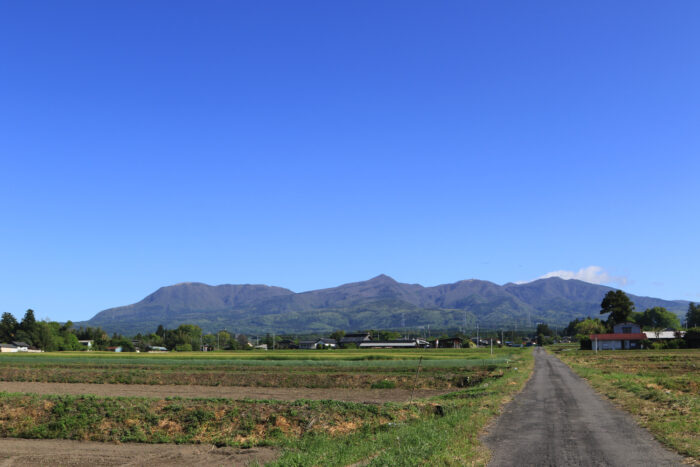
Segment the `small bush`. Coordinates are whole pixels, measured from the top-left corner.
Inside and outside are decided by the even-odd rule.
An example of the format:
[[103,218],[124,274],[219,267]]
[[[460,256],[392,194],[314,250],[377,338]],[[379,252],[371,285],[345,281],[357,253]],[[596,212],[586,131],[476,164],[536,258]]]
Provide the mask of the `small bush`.
[[371,386],[372,389],[392,389],[396,387],[396,383],[394,381],[384,380],[374,382]]

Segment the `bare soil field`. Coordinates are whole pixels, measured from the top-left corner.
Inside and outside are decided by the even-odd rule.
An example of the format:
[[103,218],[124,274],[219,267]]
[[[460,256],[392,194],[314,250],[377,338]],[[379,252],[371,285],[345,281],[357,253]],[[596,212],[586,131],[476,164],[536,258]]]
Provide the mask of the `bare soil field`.
[[[163,398],[169,397],[277,400],[291,401],[300,399],[379,403],[388,402],[406,402],[410,400],[411,390],[401,389],[290,388],[250,387],[175,385],[104,384],[27,382],[11,382],[1,381],[0,391],[14,393],[31,393],[44,395],[51,394],[74,395],[88,394],[105,397],[140,397]],[[447,393],[450,390],[439,390],[417,389],[414,394],[414,398],[424,398]]]
[[247,449],[240,449],[228,447],[218,448],[212,446],[159,444],[120,444],[64,440],[0,439],[0,466],[44,466],[49,465],[72,466],[113,466],[132,465],[167,466],[178,465],[201,466],[221,465],[244,466],[256,463],[261,465],[274,460],[279,454],[278,450],[267,447],[258,447]]
[[[294,465],[406,465],[406,459],[424,459],[427,465],[467,465],[487,459],[487,452],[479,444],[476,435],[503,403],[525,383],[533,363],[529,349],[441,349],[428,352],[376,351],[293,352],[149,355],[111,355],[86,352],[0,356],[0,465],[268,465],[272,467]],[[415,384],[414,403],[408,404]]]

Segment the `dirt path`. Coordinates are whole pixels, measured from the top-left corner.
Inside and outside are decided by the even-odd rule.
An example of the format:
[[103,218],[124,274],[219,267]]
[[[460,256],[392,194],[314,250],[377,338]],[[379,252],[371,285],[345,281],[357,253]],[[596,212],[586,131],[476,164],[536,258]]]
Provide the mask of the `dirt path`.
[[62,440],[33,440],[0,438],[0,467],[11,466],[44,466],[49,465],[72,466],[135,466],[146,465],[155,467],[176,465],[203,466],[221,465],[246,466],[256,462],[261,465],[277,458],[278,452],[270,448],[255,448],[243,450],[232,448],[216,448],[211,446],[126,444],[118,444]]
[[637,425],[630,415],[616,408],[599,397],[587,383],[572,372],[563,362],[539,348],[534,351],[536,360],[534,374],[523,391],[506,407],[505,412],[490,429],[484,440],[494,454],[490,466],[514,466],[527,465],[550,466],[658,466],[681,465],[681,457],[665,449],[648,432]]
[[[292,400],[303,399],[323,400],[327,399],[357,402],[404,402],[410,399],[411,391],[406,389],[367,389],[363,390],[334,388],[277,388],[213,386],[167,385],[90,384],[78,383],[13,382],[12,382],[0,382],[0,391],[7,392],[46,394],[92,394],[100,396],[129,396],[163,398],[168,397],[199,398],[211,398]],[[445,393],[450,390],[415,390],[415,398],[422,398]]]

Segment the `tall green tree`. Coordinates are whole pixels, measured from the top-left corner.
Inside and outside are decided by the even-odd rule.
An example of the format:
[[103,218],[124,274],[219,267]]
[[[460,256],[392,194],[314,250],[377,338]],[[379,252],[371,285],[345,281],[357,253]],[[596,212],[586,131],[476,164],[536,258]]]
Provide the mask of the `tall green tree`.
[[35,323],[34,340],[34,345],[40,349],[46,351],[58,350],[56,341],[58,340],[50,324],[42,321],[43,322]]
[[566,328],[562,331],[564,336],[572,336],[576,334],[575,328],[577,324],[585,320],[583,319],[585,318],[576,318],[570,322],[569,323]]
[[341,330],[337,330],[330,334],[330,338],[337,340],[335,341],[340,341],[345,335],[345,331]]
[[0,339],[2,342],[9,343],[15,340],[15,336],[18,329],[19,325],[15,317],[9,312],[4,312],[0,321]]
[[28,309],[25,314],[20,324],[20,329],[26,332],[27,334],[32,335],[35,329],[36,324],[36,320],[34,315],[34,311],[32,309]]
[[601,309],[600,314],[608,314],[607,323],[608,327],[612,327],[613,325],[625,322],[629,320],[631,315],[635,308],[634,304],[622,290],[618,290],[616,291],[610,291],[606,294],[601,303]]
[[636,318],[636,322],[641,326],[650,330],[655,330],[668,328],[675,329],[680,329],[680,321],[676,315],[662,307],[652,307],[654,308],[647,309]]
[[700,327],[700,304],[697,305],[691,302],[689,305],[688,310],[686,316],[686,326],[689,328]]
[[606,329],[605,324],[598,319],[591,319],[589,318],[582,321],[578,322],[575,326],[574,332],[577,340],[586,339],[592,334],[600,334],[605,333]]

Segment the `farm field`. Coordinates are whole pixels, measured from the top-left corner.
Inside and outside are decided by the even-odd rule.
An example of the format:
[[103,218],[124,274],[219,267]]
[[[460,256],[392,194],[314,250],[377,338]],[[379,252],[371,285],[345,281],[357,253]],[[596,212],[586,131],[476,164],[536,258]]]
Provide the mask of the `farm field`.
[[[382,387],[433,389],[447,389],[465,387],[484,377],[499,364],[512,358],[512,351],[499,351],[493,356],[484,357],[483,351],[441,350],[435,351],[380,351],[276,351],[268,353],[254,352],[151,354],[120,354],[101,352],[89,352],[0,355],[0,381],[169,385],[240,386],[287,388],[333,388],[366,389]],[[420,373],[416,381],[416,368],[419,357],[423,357]]]
[[[18,438],[86,441],[86,449],[95,442],[142,443],[218,446],[214,449],[266,448],[264,463],[275,465],[348,465],[359,461],[369,465],[415,465],[422,458],[426,463],[459,464],[487,459],[488,453],[478,444],[477,435],[482,427],[525,382],[533,365],[530,349],[494,349],[493,357],[487,349],[458,350],[386,351],[297,351],[124,355],[100,353],[1,355],[0,365],[0,437]],[[127,397],[88,394],[95,388],[115,388]],[[271,461],[269,449],[275,450],[277,459]],[[416,378],[417,365],[422,355],[421,370]],[[414,402],[409,403],[415,380]],[[171,394],[176,389],[185,393]]]
[[566,363],[580,376],[586,379],[594,388],[620,407],[633,414],[639,423],[653,433],[656,438],[672,449],[688,457],[690,462],[700,464],[700,349],[678,350],[656,350],[602,351],[597,354],[591,351],[554,349],[555,354]]

